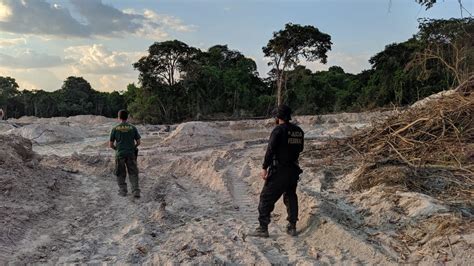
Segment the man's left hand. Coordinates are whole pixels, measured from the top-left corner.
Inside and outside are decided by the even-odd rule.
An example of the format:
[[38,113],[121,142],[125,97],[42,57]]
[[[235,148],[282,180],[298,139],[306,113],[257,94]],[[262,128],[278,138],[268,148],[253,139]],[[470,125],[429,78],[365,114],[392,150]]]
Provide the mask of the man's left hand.
[[267,169],[263,169],[261,173],[261,176],[263,180],[266,180],[268,176],[268,174]]

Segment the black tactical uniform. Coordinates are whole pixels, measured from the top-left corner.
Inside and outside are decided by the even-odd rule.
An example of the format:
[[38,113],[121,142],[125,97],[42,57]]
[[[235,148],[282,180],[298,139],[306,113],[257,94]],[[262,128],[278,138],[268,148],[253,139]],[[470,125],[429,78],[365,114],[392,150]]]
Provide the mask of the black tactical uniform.
[[[286,122],[277,126],[271,134],[264,160],[263,169],[268,169],[268,175],[260,195],[260,201],[258,209],[260,226],[257,230],[256,236],[268,236],[268,225],[270,222],[271,213],[274,209],[275,204],[283,194],[284,203],[287,209],[289,226],[288,227],[288,233],[292,235],[296,235],[296,223],[298,219],[298,201],[296,191],[299,176],[302,172],[298,164],[299,154],[303,151],[304,143],[304,133],[300,127],[288,122],[291,118],[291,109],[284,105],[280,105],[275,115]],[[257,232],[263,232],[261,235]]]

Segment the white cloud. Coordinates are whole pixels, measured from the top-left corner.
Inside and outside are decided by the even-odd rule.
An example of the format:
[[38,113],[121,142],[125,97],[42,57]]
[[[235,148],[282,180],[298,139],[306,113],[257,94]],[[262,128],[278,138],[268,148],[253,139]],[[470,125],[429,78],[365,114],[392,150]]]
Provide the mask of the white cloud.
[[163,14],[159,14],[151,10],[147,9],[140,13],[132,9],[123,11],[129,14],[133,14],[143,16],[145,19],[142,27],[135,33],[139,36],[155,40],[163,40],[169,37],[169,31],[184,32],[190,32],[195,30],[197,26],[191,25],[187,25],[180,19],[174,16]]
[[67,75],[72,75],[81,76],[90,82],[94,89],[102,91],[125,90],[127,85],[137,81],[138,74],[133,68],[132,64],[147,53],[145,52],[133,52],[113,51],[100,44],[95,44],[91,45],[77,46],[65,48],[66,59],[74,61],[68,71],[65,69],[61,71]]
[[0,3],[0,22],[8,21],[7,20],[11,18],[12,12],[11,8],[7,5],[1,2]]
[[42,89],[48,91],[52,91],[60,89],[63,81],[59,78],[57,74],[50,70],[46,69],[21,69],[1,68],[0,66],[0,76],[9,76],[15,78],[20,88],[20,89],[35,90]]
[[26,50],[22,52],[15,55],[9,55],[0,53],[0,66],[20,69],[43,68],[47,68],[59,66],[67,64],[71,61],[65,60],[58,56],[51,55],[40,53],[35,52],[30,50]]
[[143,15],[143,16],[151,22],[164,27],[167,28],[180,32],[190,32],[192,31],[197,27],[193,25],[188,25],[184,24],[182,20],[174,16],[163,14],[158,14],[155,12],[151,10],[147,9],[145,9]]
[[129,52],[111,51],[102,45],[98,44],[79,46],[70,47],[65,49],[66,59],[76,62],[72,66],[75,74],[117,74],[133,72],[132,64],[138,60],[145,53],[133,52]]
[[14,46],[22,44],[26,44],[26,39],[24,38],[15,38],[11,39],[0,39],[0,48],[8,47],[13,46]]
[[136,12],[132,9],[120,10],[110,5],[105,4],[100,0],[69,0],[73,7],[78,13],[78,17],[73,17],[68,9],[57,4],[51,4],[43,0],[24,0],[20,2],[15,0],[0,0],[0,31],[21,34],[30,34],[42,36],[71,37],[80,37],[84,38],[95,37],[122,37],[126,34],[136,35],[157,40],[161,40],[168,37],[170,31],[181,32],[186,32],[194,30],[195,26],[191,25],[186,25],[183,21],[176,17],[157,13],[151,10],[145,10],[142,12]]
[[98,77],[96,78],[92,77],[93,82],[91,83],[96,84],[97,84],[97,87],[102,91],[106,91],[110,92],[115,90],[116,91],[121,91],[126,90],[126,86],[131,83],[136,82],[137,78],[137,75],[107,75],[105,76]]

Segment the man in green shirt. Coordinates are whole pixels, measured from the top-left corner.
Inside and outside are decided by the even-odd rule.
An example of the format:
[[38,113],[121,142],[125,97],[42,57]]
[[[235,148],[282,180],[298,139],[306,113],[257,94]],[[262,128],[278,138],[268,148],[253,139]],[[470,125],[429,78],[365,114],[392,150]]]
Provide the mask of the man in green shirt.
[[126,176],[128,171],[129,179],[134,197],[136,198],[140,198],[140,192],[138,178],[139,173],[137,163],[137,148],[140,144],[141,137],[138,132],[137,128],[131,124],[127,122],[128,118],[128,112],[125,110],[120,110],[118,115],[120,122],[112,130],[110,136],[109,146],[116,151],[115,162],[115,176],[116,174],[119,188],[119,195],[126,196],[128,191],[127,190]]

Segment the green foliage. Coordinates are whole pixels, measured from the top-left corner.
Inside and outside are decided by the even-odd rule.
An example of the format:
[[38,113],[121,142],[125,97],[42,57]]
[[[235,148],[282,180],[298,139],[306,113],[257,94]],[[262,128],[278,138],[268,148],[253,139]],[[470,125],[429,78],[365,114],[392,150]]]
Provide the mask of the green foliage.
[[185,63],[197,50],[178,40],[157,42],[149,47],[149,55],[143,57],[133,65],[140,73],[140,81],[143,86],[148,87],[153,87],[160,83],[165,83],[170,86],[176,85],[176,80],[183,70],[183,67]]
[[269,57],[272,60],[267,64],[273,67],[272,74],[276,76],[277,98],[277,104],[284,103],[283,90],[284,82],[286,78],[286,72],[298,65],[302,58],[309,62],[320,60],[324,65],[327,61],[327,53],[331,48],[332,43],[330,35],[322,32],[313,26],[302,26],[297,24],[287,23],[284,29],[274,33],[266,46],[262,48],[265,57]]
[[[108,93],[95,91],[87,81],[81,77],[68,77],[65,81],[61,89],[51,92],[47,92],[43,90],[31,91],[26,90],[20,91],[15,90],[8,100],[8,109],[11,117],[31,116],[42,117],[67,116],[88,114],[99,115],[110,117],[115,117],[120,109],[126,108],[125,97],[117,92]],[[5,80],[10,78],[0,77],[0,81]]]
[[[203,52],[198,49],[182,44],[181,47],[188,47],[184,50],[185,54],[181,57],[179,70],[181,78],[171,86],[165,79],[150,78],[148,73],[157,72],[149,69],[158,66],[154,64],[142,64],[143,58],[134,66],[139,66],[142,87],[138,88],[134,85],[130,85],[124,96],[128,99],[135,97],[129,107],[134,116],[148,122],[159,123],[166,123],[183,120],[201,118],[216,114],[222,114],[228,116],[253,115],[262,110],[261,104],[266,104],[268,100],[265,95],[270,95],[271,91],[258,76],[255,62],[237,51],[231,50],[225,45],[216,45]],[[159,49],[163,47],[160,43],[156,43],[149,48],[150,54],[146,58],[153,57],[151,53],[158,54],[165,54],[167,50],[163,51]]]
[[18,90],[19,87],[14,78],[8,77],[1,77],[0,75],[0,108],[2,108],[6,118],[8,115],[8,107],[7,103],[9,103],[13,97],[14,97],[19,93]]
[[[390,44],[370,59],[371,68],[358,74],[346,73],[340,66],[332,66],[326,71],[314,72],[299,64],[300,60],[326,62],[331,45],[330,36],[313,27],[287,24],[283,30],[275,33],[264,49],[265,56],[270,57],[273,68],[266,79],[259,78],[255,62],[238,51],[229,49],[227,45],[215,45],[204,52],[177,40],[154,43],[149,49],[149,53],[133,65],[140,72],[139,85],[129,84],[123,95],[117,92],[107,93],[94,91],[87,81],[80,77],[68,77],[60,90],[52,92],[38,91],[19,91],[14,79],[0,76],[0,105],[12,116],[32,115],[41,117],[64,116],[84,114],[115,116],[118,110],[127,107],[134,118],[147,123],[172,123],[186,120],[231,117],[268,116],[278,98],[283,99],[299,114],[317,114],[347,111],[360,111],[374,108],[406,105],[437,92],[448,89],[474,74],[474,24],[472,18],[443,20],[420,20],[419,31],[414,37],[404,42]],[[274,90],[281,92],[275,95]]]

